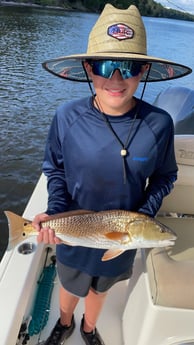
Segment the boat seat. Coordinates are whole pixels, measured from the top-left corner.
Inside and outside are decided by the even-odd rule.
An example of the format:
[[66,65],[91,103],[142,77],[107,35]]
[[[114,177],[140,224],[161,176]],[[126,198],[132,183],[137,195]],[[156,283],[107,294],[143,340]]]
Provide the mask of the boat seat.
[[[194,157],[193,160],[193,166],[184,164],[180,164],[179,161],[180,161],[178,156],[181,150],[178,149],[178,137],[176,142],[175,138],[175,148],[176,158],[178,165],[178,177],[173,189],[170,194],[163,199],[163,202],[159,211],[159,214],[168,215],[168,214],[185,215],[194,215]],[[190,148],[184,150],[189,153],[192,149],[194,155],[194,135],[186,137],[189,139],[190,137]]]
[[135,262],[133,275],[129,281],[127,301],[123,315],[123,336],[125,340],[124,344],[144,345],[169,344],[173,345],[194,344],[194,245],[194,217],[190,216],[176,217],[178,216],[162,216],[157,217],[159,221],[165,224],[174,230],[178,236],[174,246],[172,247],[141,250],[141,255],[139,260]]
[[174,229],[178,237],[175,246],[171,248],[156,248],[147,251],[146,260],[146,264],[152,299],[154,305],[179,308],[194,309],[194,218],[180,218],[164,219],[160,218],[159,220]]

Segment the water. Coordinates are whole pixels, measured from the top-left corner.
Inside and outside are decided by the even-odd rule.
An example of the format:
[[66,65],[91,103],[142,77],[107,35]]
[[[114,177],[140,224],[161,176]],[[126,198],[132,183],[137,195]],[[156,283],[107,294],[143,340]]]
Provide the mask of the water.
[[[86,52],[87,38],[90,31],[97,18],[96,14],[74,12],[50,11],[16,7],[0,7],[0,73],[1,77],[0,90],[0,102],[1,106],[0,113],[1,118],[0,125],[0,220],[1,235],[0,240],[0,257],[5,249],[7,242],[8,231],[7,224],[3,211],[8,209],[21,215],[41,172],[41,167],[44,151],[45,142],[49,126],[57,105],[64,101],[84,96],[89,93],[87,84],[64,81],[51,75],[42,69],[41,64],[46,59],[68,54]],[[170,59],[188,65],[194,69],[194,59],[192,54],[194,27],[193,23],[189,22],[164,19],[144,18],[148,36],[148,52],[153,55]],[[147,88],[144,98],[152,102],[160,91],[171,85],[181,85],[193,88],[193,75],[173,81],[150,84]]]

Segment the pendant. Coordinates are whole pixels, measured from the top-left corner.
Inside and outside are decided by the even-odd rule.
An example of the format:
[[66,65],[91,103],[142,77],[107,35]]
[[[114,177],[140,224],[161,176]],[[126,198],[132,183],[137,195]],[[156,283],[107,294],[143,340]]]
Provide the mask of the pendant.
[[120,152],[121,156],[123,156],[123,157],[127,155],[127,150],[126,149],[122,149]]

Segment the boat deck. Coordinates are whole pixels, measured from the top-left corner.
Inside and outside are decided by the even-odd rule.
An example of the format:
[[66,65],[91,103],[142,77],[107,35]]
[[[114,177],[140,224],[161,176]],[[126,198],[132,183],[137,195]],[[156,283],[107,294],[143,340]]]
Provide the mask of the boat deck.
[[[122,316],[125,303],[125,299],[127,287],[127,282],[120,282],[113,287],[110,291],[105,304],[104,308],[102,312],[97,326],[100,333],[105,343],[105,344],[116,345],[123,345],[122,330]],[[47,338],[55,323],[59,316],[58,299],[58,293],[59,283],[57,278],[56,285],[52,298],[51,309],[48,322],[45,328],[42,332],[39,340],[38,336],[34,336],[29,343],[29,345],[33,345],[38,343],[38,340],[43,341]],[[75,330],[70,338],[66,342],[67,345],[80,345],[85,344],[81,338],[80,329],[80,323],[84,309],[84,299],[80,299],[80,301],[76,309],[75,314],[75,318],[76,326]]]
[[[13,250],[7,252],[1,263],[0,275],[0,317],[1,321],[0,340],[0,345],[19,345],[23,344],[22,339],[22,335],[20,341],[16,341],[22,323],[29,323],[33,310],[39,280],[45,261],[46,253],[48,246],[42,244],[37,246],[33,237],[31,242],[35,244],[35,250],[30,254],[20,254],[18,246]],[[107,345],[124,345],[122,333],[122,318],[128,294],[128,281],[123,281],[114,285],[110,290],[102,312],[97,325],[99,331],[103,339]],[[54,287],[51,300],[48,322],[39,335],[32,336],[26,345],[34,345],[43,344],[48,337],[59,316],[59,281],[57,276],[54,281]],[[84,299],[81,298],[76,308],[75,315],[76,328],[71,337],[66,341],[67,345],[80,345],[85,343],[82,340],[79,328],[81,319],[84,312]],[[48,257],[55,254],[55,247],[53,247]],[[13,271],[12,267],[20,267],[21,270]],[[1,297],[4,295],[7,290],[7,299]],[[14,315],[18,316],[11,321]]]

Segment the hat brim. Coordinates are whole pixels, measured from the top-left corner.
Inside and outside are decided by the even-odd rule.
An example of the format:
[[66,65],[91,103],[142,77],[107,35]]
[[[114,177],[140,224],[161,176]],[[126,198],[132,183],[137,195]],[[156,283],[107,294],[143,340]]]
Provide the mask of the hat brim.
[[143,62],[151,64],[151,68],[149,70],[149,75],[144,74],[141,81],[145,81],[152,82],[169,80],[179,78],[187,75],[191,73],[192,69],[190,67],[167,60],[145,55],[138,54],[122,53],[105,53],[101,52],[94,55],[84,54],[76,55],[72,55],[49,60],[45,61],[42,65],[46,70],[55,75],[62,78],[69,80],[81,82],[88,82],[89,79],[86,77],[86,73],[83,67],[83,61],[88,59],[97,60],[131,60]]

